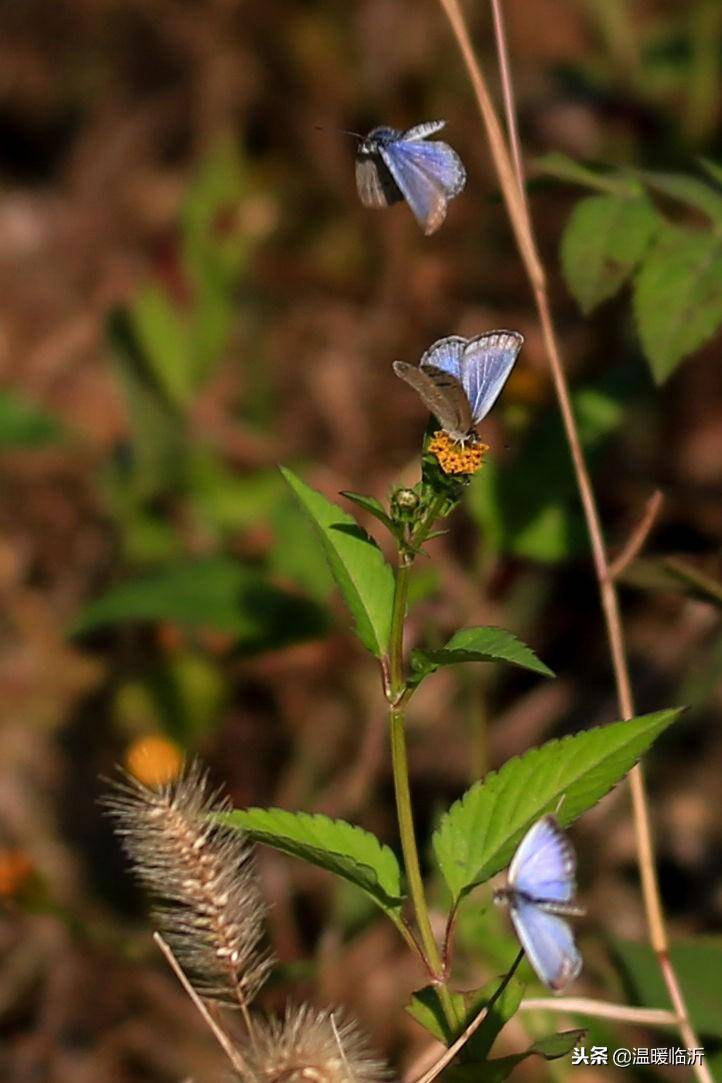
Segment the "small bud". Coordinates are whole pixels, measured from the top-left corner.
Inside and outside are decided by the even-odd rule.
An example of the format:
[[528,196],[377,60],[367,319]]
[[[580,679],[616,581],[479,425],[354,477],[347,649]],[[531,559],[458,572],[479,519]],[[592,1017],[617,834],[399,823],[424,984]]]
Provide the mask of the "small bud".
[[399,488],[392,493],[391,503],[391,507],[394,518],[404,521],[409,521],[413,518],[419,507],[420,501],[418,494],[412,489],[408,488]]

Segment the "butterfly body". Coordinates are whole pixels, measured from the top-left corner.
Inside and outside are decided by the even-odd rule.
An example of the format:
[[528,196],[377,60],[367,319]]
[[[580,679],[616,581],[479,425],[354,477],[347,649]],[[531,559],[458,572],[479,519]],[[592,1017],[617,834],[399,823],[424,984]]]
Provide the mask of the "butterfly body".
[[364,206],[381,209],[405,198],[425,234],[430,235],[440,227],[446,216],[448,202],[463,189],[466,179],[466,171],[457,153],[447,144],[440,141],[426,142],[428,136],[437,133],[445,124],[444,120],[425,123],[403,132],[387,127],[373,129],[359,144],[356,161],[356,178],[359,195]]
[[493,331],[468,340],[459,336],[448,336],[437,341],[423,355],[418,367],[397,360],[393,366],[396,374],[415,389],[424,403],[452,440],[460,444],[473,446],[480,442],[475,427],[489,412],[506,382],[523,343],[523,337],[515,331]]
[[578,976],[582,966],[582,960],[566,917],[582,915],[584,911],[574,904],[576,859],[572,846],[553,816],[545,816],[531,827],[520,843],[509,868],[508,886],[495,892],[494,902],[508,906],[515,929],[529,960],[540,979],[553,991],[560,992]]

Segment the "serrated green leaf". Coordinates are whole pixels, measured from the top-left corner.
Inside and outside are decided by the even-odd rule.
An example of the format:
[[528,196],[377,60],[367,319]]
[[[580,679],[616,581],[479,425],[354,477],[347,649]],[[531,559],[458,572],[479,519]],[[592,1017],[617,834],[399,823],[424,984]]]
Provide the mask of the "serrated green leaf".
[[255,840],[332,872],[361,888],[387,913],[399,920],[403,897],[400,868],[394,853],[371,833],[344,821],[331,819],[323,815],[277,809],[249,808],[220,815],[220,820],[228,826],[242,830]]
[[264,579],[259,569],[244,566],[223,556],[199,561],[181,561],[121,584],[86,605],[76,620],[73,634],[84,634],[99,627],[130,621],[160,620],[177,622],[188,627],[210,627],[234,636],[236,647],[247,654],[269,649],[321,634],[327,629],[325,612],[309,601],[281,590]]
[[561,247],[561,264],[567,286],[585,314],[616,293],[637,266],[650,242],[659,222],[658,215],[650,201],[644,195],[633,198],[612,195],[595,195],[581,200],[576,204],[564,231]]
[[634,311],[643,348],[656,382],[661,383],[672,373],[680,361],[710,338],[722,323],[722,239],[715,235],[666,226],[660,233],[644,261],[636,279],[634,295]]
[[414,687],[439,667],[466,662],[504,661],[546,676],[554,676],[553,672],[539,659],[535,653],[512,633],[500,628],[483,626],[459,629],[443,647],[437,650],[419,649],[412,650],[411,661],[413,671],[409,683]]
[[615,195],[624,197],[637,196],[641,191],[641,185],[627,174],[599,171],[577,162],[565,154],[558,152],[553,152],[536,158],[534,164],[542,172],[563,181]]
[[376,656],[381,657],[386,651],[390,633],[394,588],[394,574],[377,545],[350,515],[306,484],[289,469],[281,468],[283,476],[315,526],[334,578],[354,618],[357,632],[364,646]]
[[1,391],[0,396],[0,449],[43,447],[59,441],[63,436],[63,427],[57,419],[39,407],[10,391]]
[[387,513],[380,502],[374,497],[363,494],[356,493],[346,490],[342,490],[340,495],[351,501],[371,514],[386,527],[394,535],[397,533],[395,525],[391,518]]
[[[697,939],[682,940],[672,944],[670,954],[672,963],[681,983],[693,1026],[701,1035],[722,1039],[722,937],[706,937]],[[634,1003],[647,1007],[671,1007],[665,984],[660,972],[658,962],[651,948],[644,944],[616,939],[611,944],[612,953],[631,988]]]
[[437,862],[455,903],[472,888],[486,881],[506,866],[524,834],[540,816],[555,809],[560,799],[564,798],[557,815],[562,825],[567,825],[592,806],[618,783],[663,730],[675,720],[681,709],[672,709],[594,728],[547,743],[520,756],[508,760],[498,772],[492,772],[469,789],[446,813],[433,837],[433,846]]

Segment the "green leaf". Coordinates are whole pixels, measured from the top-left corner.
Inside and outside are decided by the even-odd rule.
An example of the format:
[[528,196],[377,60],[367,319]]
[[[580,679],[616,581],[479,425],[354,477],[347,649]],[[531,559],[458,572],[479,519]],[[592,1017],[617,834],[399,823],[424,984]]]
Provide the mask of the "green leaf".
[[588,314],[602,302],[615,294],[630,275],[641,259],[650,242],[659,222],[658,214],[645,195],[632,198],[613,195],[595,195],[581,200],[576,204],[563,235],[561,249],[562,270],[568,288],[577,301],[584,314]]
[[635,171],[635,175],[639,176],[646,185],[672,198],[688,205],[700,211],[718,225],[722,225],[722,195],[707,184],[692,175],[650,171]]
[[608,172],[603,173],[577,162],[561,152],[553,152],[536,158],[534,164],[542,172],[557,179],[621,197],[632,197],[640,194],[641,187],[630,175]]
[[148,367],[159,387],[175,407],[182,407],[186,405],[193,391],[193,376],[189,355],[187,325],[165,292],[158,286],[149,284],[138,294],[127,313]]
[[63,437],[63,428],[59,421],[50,414],[10,391],[1,391],[0,396],[0,449],[25,448],[38,448],[57,442]]
[[[334,589],[334,581],[322,548],[318,544],[317,534],[314,526],[305,512],[277,474],[278,481],[284,486],[283,497],[279,502],[272,515],[274,543],[268,554],[269,569],[284,580],[297,584],[304,593],[318,602],[326,604]],[[289,544],[288,538],[293,538],[293,545]]]
[[255,840],[341,876],[363,890],[387,913],[398,922],[404,897],[401,884],[401,871],[394,853],[371,833],[344,821],[331,819],[323,815],[277,809],[249,808],[220,815],[221,822],[243,831]]
[[569,1054],[587,1032],[582,1029],[553,1034],[536,1041],[527,1051],[475,1064],[460,1065],[452,1068],[445,1074],[444,1079],[450,1083],[503,1083],[520,1063],[532,1056],[539,1056],[547,1060],[559,1059]]
[[[450,993],[453,1009],[458,1023],[457,1027],[450,1027],[440,1000],[437,987],[431,985],[415,992],[404,1010],[440,1041],[449,1046],[473,1020],[484,1005],[490,1003],[495,997],[504,977],[498,977],[479,989],[463,993]],[[524,989],[523,985],[512,977],[460,1054],[460,1059],[478,1062],[484,1060],[503,1026],[516,1012],[521,1001]]]
[[[125,504],[125,518],[133,518],[144,501],[149,501],[170,490],[175,491],[182,487],[187,445],[182,416],[159,385],[127,308],[116,308],[110,313],[107,329],[118,379],[126,396],[131,433],[130,455],[127,462],[114,463],[109,470],[107,479],[117,514],[124,514],[121,505]],[[134,524],[126,522],[126,528],[132,530]]]
[[[486,1059],[498,1035],[506,1024],[518,1010],[524,991],[524,985],[513,976],[502,992],[494,1002],[481,1024],[464,1048],[461,1056],[461,1060],[482,1061]],[[484,1002],[489,1003],[494,997],[503,978],[496,978],[475,995],[478,1006],[468,1012],[466,1024],[468,1024]]]
[[386,652],[390,633],[394,588],[394,574],[377,545],[352,517],[322,495],[307,485],[287,468],[281,468],[282,474],[316,528],[333,576],[354,618],[358,635],[365,647],[379,658]]
[[456,632],[443,648],[437,650],[419,649],[412,650],[411,663],[414,671],[409,682],[414,688],[427,676],[439,667],[465,662],[505,661],[545,676],[554,676],[553,672],[542,662],[531,649],[510,632],[500,628],[483,626],[461,629]]
[[[693,1026],[702,1035],[722,1039],[722,937],[705,937],[678,941],[672,945],[670,954],[672,963],[681,983]],[[615,938],[611,945],[612,952],[630,987],[633,1003],[646,1007],[666,1008],[671,1006],[655,955],[647,945]]]
[[397,531],[394,523],[381,504],[375,497],[356,493],[346,490],[342,490],[340,495],[351,501],[371,514],[386,527],[392,534],[396,535]]
[[233,636],[237,647],[246,653],[270,649],[323,633],[328,627],[324,611],[309,601],[281,590],[265,580],[259,569],[242,565],[223,557],[197,561],[182,561],[119,585],[86,606],[77,619],[73,630],[75,634],[84,634],[102,626],[131,621],[171,621],[190,627],[210,627]]
[[[449,1047],[465,1027],[469,1009],[466,997],[459,993],[449,992],[454,1012],[459,1022],[459,1027],[451,1028],[445,1014],[436,986],[430,985],[414,992],[404,1010],[432,1035]],[[480,1001],[476,1010],[479,1010],[483,1001]]]
[[656,381],[661,384],[674,370],[679,362],[711,337],[722,322],[722,239],[709,233],[695,232],[668,225],[660,232],[655,243],[645,259],[636,280],[634,296],[634,311],[643,348]]
[[473,888],[489,879],[508,864],[523,835],[542,815],[555,809],[560,799],[564,798],[557,815],[562,825],[567,825],[592,806],[618,783],[663,730],[677,718],[681,709],[671,709],[594,728],[547,743],[520,756],[508,760],[498,772],[492,772],[474,785],[445,814],[433,838],[435,856],[455,903]]

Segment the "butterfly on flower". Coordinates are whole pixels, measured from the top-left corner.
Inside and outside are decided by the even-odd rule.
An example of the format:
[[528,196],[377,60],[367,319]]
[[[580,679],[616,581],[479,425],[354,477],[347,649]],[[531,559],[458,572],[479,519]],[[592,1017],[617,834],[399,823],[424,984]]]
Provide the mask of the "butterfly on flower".
[[460,444],[474,446],[480,442],[475,427],[488,413],[497,399],[513,367],[523,343],[523,335],[514,331],[495,330],[467,340],[459,336],[448,336],[437,341],[424,353],[418,366],[399,361],[393,363],[394,372],[416,390],[422,400],[452,440]]
[[448,202],[463,190],[466,180],[466,171],[457,153],[446,143],[436,140],[428,142],[427,138],[444,128],[446,121],[433,121],[418,125],[404,132],[387,127],[379,127],[370,132],[359,144],[356,160],[356,179],[359,195],[365,207],[382,208],[405,199],[425,234],[430,235],[438,230],[446,217]]
[[527,832],[516,851],[509,868],[507,887],[496,891],[494,895],[495,904],[508,906],[515,929],[531,965],[542,982],[555,993],[561,993],[581,973],[582,959],[575,942],[573,932],[565,917],[583,915],[584,910],[574,904],[576,889],[576,856],[572,846],[553,815],[547,815],[535,823]]

